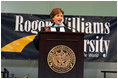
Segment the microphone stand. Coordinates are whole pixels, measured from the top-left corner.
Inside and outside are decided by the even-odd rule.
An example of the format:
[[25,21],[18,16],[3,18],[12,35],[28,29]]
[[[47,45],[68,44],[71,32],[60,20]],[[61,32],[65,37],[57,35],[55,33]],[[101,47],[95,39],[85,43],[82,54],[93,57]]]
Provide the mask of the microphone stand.
[[[78,32],[78,30],[72,27],[66,26],[68,25],[64,22],[63,21],[64,27],[68,29],[68,28],[73,29],[77,32]],[[51,26],[52,28],[55,24],[54,22],[53,25]]]
[[51,26],[52,28],[55,24],[53,21],[53,25]]
[[77,32],[78,32],[78,30],[72,27],[67,26],[67,23],[66,25],[64,21],[63,23],[65,26],[63,27],[73,29]]

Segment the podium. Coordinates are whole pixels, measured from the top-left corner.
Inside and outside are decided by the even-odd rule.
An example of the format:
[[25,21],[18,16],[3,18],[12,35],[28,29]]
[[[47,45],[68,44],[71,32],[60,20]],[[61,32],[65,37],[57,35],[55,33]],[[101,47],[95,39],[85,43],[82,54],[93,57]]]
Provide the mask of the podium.
[[39,43],[39,57],[38,61],[39,59],[38,65],[39,63],[38,68],[38,77],[41,78],[82,78],[83,76],[84,59],[84,34],[82,33],[66,32],[40,32],[39,35],[40,42]]

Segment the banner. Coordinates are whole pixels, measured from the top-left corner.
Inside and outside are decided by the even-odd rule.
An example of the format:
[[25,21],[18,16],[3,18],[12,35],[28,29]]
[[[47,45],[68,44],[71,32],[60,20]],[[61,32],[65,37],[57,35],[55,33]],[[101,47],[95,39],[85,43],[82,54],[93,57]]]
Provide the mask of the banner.
[[[89,61],[110,62],[117,62],[117,17],[113,17],[107,16],[109,17],[99,16],[74,16],[70,15],[66,16],[65,14],[64,18],[64,22],[69,26],[67,27],[73,31],[71,32],[76,32],[85,33],[84,46],[84,53],[85,61]],[[40,15],[20,14],[2,13],[1,16],[1,56],[2,59],[30,59],[34,60],[38,59],[38,52],[34,46],[33,42],[32,42],[37,33],[41,30],[41,27],[45,27],[50,24],[51,24],[51,20],[49,17],[49,15]]]

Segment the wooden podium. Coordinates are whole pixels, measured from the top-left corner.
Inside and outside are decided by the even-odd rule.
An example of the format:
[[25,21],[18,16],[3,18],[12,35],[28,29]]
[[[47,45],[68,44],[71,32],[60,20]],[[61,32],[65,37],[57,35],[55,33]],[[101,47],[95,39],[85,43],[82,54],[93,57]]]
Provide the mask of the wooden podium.
[[39,58],[38,73],[38,77],[41,78],[82,78],[83,76],[84,59],[84,35],[83,33],[63,32],[40,32],[39,35],[40,40],[39,47]]

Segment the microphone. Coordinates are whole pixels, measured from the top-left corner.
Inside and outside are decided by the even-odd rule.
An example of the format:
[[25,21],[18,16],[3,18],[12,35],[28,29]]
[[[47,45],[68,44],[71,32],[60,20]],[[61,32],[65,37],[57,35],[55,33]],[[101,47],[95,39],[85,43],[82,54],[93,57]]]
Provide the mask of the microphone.
[[63,27],[73,29],[77,32],[78,32],[78,30],[72,27],[67,26],[67,25],[64,21],[63,23],[65,26]]

